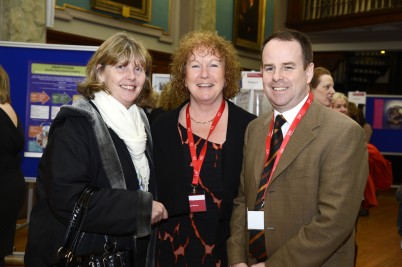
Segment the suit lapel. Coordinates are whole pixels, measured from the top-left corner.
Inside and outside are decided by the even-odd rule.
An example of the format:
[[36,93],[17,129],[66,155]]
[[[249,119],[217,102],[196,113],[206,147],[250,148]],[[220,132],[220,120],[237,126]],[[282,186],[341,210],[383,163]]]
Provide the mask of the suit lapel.
[[320,105],[314,101],[300,122],[297,126],[286,147],[280,160],[278,163],[274,173],[272,177],[271,182],[272,182],[285,170],[304,149],[316,136],[313,130],[320,125],[318,116],[319,112],[316,105]]
[[254,166],[255,172],[254,170],[255,178],[255,186],[257,191],[258,189],[260,184],[262,172],[263,172],[265,160],[266,153],[266,149],[265,147],[267,135],[268,135],[269,127],[272,117],[273,112],[268,112],[270,113],[262,115],[263,117],[263,123],[261,126],[261,128],[256,131],[255,136],[250,138],[254,138],[255,146],[255,155],[254,153],[255,159]]

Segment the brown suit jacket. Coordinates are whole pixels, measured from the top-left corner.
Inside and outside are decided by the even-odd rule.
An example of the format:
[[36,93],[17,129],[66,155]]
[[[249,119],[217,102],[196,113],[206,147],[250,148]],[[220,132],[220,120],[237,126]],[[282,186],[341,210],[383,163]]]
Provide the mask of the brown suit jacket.
[[[267,266],[310,266],[353,266],[354,258],[354,228],[368,174],[368,158],[364,132],[362,128],[349,117],[320,105],[317,101],[314,101],[296,128],[288,143],[273,175],[272,180],[267,190],[264,213],[265,239],[268,257]],[[249,232],[247,228],[247,209],[254,210],[256,195],[262,173],[265,155],[265,141],[269,128],[272,112],[261,116],[249,124],[245,137],[244,156],[239,193],[235,199],[231,222],[231,235],[227,242],[229,265],[244,262],[249,264],[253,263],[253,259],[248,257],[248,246]]]

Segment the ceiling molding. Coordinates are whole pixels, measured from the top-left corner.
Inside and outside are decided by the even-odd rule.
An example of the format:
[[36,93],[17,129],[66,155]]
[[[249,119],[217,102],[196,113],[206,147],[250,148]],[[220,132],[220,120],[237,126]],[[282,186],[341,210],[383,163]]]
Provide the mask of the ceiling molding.
[[171,44],[175,41],[175,27],[174,4],[175,0],[169,0],[169,7],[168,30],[166,33],[162,28],[146,24],[138,23],[123,18],[121,19],[117,19],[113,17],[88,10],[70,5],[64,3],[63,7],[57,6],[55,12],[55,20],[71,23],[78,22],[85,22],[101,26],[105,28],[112,28],[138,34],[145,35],[156,38],[160,42]]

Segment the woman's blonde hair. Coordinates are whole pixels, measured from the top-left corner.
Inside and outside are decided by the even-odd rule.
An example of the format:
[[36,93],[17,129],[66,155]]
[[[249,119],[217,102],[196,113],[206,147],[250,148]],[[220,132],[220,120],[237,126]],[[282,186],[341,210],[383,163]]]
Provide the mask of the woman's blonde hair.
[[4,68],[0,65],[0,104],[4,104],[7,103],[11,104],[10,93],[10,86],[9,77],[7,73]]
[[347,103],[349,103],[349,101],[346,95],[340,92],[335,92],[332,97],[332,102],[333,104],[336,100],[341,99],[342,99]]
[[102,73],[107,65],[114,65],[122,63],[127,65],[131,62],[134,61],[136,65],[141,66],[145,71],[147,78],[140,94],[135,101],[136,104],[141,106],[147,103],[149,96],[150,98],[152,89],[150,79],[149,80],[152,63],[151,55],[141,42],[129,36],[124,31],[113,35],[104,42],[101,45],[88,62],[86,69],[86,77],[84,81],[78,85],[77,91],[84,96],[90,99],[94,99],[94,93],[102,90],[108,92],[108,89],[106,88],[104,83],[99,80],[99,74]]

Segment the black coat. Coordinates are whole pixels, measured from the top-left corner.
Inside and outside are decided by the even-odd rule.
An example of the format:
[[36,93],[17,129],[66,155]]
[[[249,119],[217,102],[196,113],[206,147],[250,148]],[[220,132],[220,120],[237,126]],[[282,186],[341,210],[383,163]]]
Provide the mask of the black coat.
[[[109,128],[104,132],[94,127],[93,118],[78,108],[63,107],[60,111],[52,124],[49,136],[49,141],[39,165],[39,175],[37,181],[38,202],[31,212],[28,242],[25,257],[25,266],[46,266],[55,262],[58,248],[63,244],[67,224],[77,197],[86,185],[94,185],[100,189],[94,195],[82,229],[87,233],[77,254],[84,254],[103,251],[104,239],[104,234],[115,236],[117,240],[117,248],[122,249],[134,249],[134,235],[149,235],[152,206],[152,194],[138,190],[139,187],[135,169],[127,148],[123,141]],[[110,182],[109,173],[117,174],[111,178],[115,178],[120,173],[124,178],[123,183],[127,189],[112,189]],[[139,246],[141,258],[144,266],[148,240],[141,239],[137,241],[145,246]],[[152,159],[147,152],[151,171],[150,191],[155,193]],[[113,157],[113,153],[107,153],[108,161],[102,161],[101,155],[108,148],[115,149],[117,158]],[[93,105],[89,105],[89,101],[83,100],[84,107],[89,109],[90,114],[98,114]],[[112,140],[108,147],[99,148],[98,141],[103,138],[107,140]],[[109,162],[120,162],[121,168]],[[151,143],[151,136],[147,138]],[[153,250],[150,256],[153,258]]]

